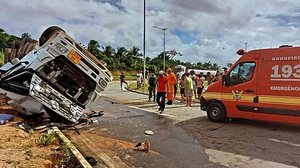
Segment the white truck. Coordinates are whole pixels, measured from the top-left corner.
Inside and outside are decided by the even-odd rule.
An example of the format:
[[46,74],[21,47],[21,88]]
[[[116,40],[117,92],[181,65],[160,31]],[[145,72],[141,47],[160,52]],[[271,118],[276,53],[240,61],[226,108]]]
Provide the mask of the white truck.
[[[15,49],[9,50],[14,53],[6,54],[7,63],[0,68],[1,73],[0,92],[12,100],[9,102],[21,112],[29,115],[35,113],[42,114],[47,117],[56,117],[60,116],[71,122],[78,122],[83,115],[88,105],[95,100],[108,84],[112,80],[112,76],[109,70],[94,56],[69,36],[60,27],[52,26],[45,30],[41,36],[38,43],[29,49],[31,45],[24,45],[17,50]],[[22,55],[25,50],[27,52]]]

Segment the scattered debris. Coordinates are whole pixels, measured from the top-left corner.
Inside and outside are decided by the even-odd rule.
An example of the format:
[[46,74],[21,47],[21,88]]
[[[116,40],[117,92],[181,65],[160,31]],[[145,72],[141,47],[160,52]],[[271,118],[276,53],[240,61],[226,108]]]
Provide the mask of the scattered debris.
[[87,116],[91,118],[92,117],[96,117],[104,115],[104,114],[103,110],[98,112],[94,111],[91,111],[91,113],[86,113]]
[[26,124],[22,122],[20,122],[16,124],[17,126],[23,130],[28,133],[33,133],[33,129],[29,126]]
[[153,131],[149,130],[145,131],[145,134],[148,135],[153,135],[154,134]]
[[0,125],[2,125],[9,121],[10,121],[14,119],[14,116],[13,115],[5,114],[0,114]]
[[134,150],[143,151],[149,151],[150,149],[150,142],[148,140],[144,140],[144,142],[140,142],[134,146]]
[[91,123],[98,123],[98,120],[94,119],[93,120],[92,118]]

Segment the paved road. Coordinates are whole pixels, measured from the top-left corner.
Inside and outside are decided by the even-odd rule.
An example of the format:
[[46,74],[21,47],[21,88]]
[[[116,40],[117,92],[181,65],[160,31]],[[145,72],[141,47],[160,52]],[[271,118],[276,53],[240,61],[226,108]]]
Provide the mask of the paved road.
[[[152,145],[151,149],[153,153],[138,153],[128,149],[120,151],[115,154],[129,166],[140,167],[242,167],[300,167],[300,140],[299,136],[300,126],[285,125],[255,121],[239,120],[222,124],[209,122],[205,113],[200,111],[199,104],[194,104],[193,107],[186,107],[178,102],[171,106],[167,106],[164,116],[157,113],[157,105],[151,102],[147,102],[147,96],[126,91],[120,90],[117,83],[112,83],[103,93],[103,97],[92,106],[96,110],[104,110],[105,115],[98,118],[99,123],[96,127],[88,129],[89,131],[100,136],[106,136],[132,143],[133,144],[144,139],[148,139]],[[144,135],[145,130],[150,130],[154,131],[154,136],[149,136]],[[104,127],[106,131],[97,131]]]

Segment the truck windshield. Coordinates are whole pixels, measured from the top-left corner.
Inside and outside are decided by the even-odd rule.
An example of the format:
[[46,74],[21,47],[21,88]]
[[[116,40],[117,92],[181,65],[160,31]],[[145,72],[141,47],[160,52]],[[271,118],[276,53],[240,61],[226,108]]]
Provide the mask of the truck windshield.
[[250,81],[253,77],[253,76],[255,69],[255,63],[253,62],[249,62],[245,63],[241,63],[235,66],[232,70],[229,75],[230,77],[230,86],[235,85]]

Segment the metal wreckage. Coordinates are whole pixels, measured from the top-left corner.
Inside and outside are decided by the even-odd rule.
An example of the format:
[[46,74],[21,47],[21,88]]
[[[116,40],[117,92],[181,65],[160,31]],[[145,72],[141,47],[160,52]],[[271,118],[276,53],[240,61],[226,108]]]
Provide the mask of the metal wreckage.
[[41,114],[45,117],[58,117],[60,116],[69,121],[75,123],[81,119],[88,105],[94,101],[104,89],[112,79],[112,75],[103,62],[100,61],[79,44],[66,34],[64,30],[56,26],[52,26],[45,30],[38,41],[33,40],[23,39],[20,43],[5,51],[5,63],[0,69],[1,73],[0,92],[10,99],[9,103],[15,107],[20,112],[27,115],[36,114]]

